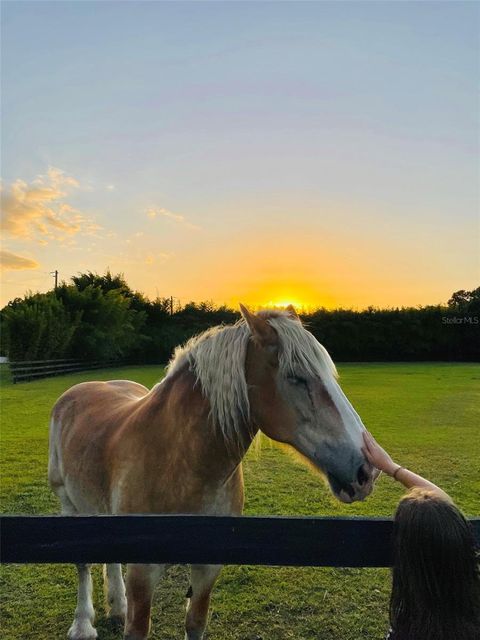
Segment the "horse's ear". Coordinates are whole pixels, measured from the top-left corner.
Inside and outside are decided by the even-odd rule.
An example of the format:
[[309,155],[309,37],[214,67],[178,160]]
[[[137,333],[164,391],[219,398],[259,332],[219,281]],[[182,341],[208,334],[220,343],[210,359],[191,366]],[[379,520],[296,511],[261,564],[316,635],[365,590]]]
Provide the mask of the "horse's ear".
[[249,311],[244,305],[240,303],[240,310],[242,315],[250,329],[253,336],[263,345],[271,345],[277,343],[277,334],[271,325],[263,318]]
[[286,310],[288,313],[292,318],[297,320],[300,321],[300,318],[292,304],[289,304],[286,308]]

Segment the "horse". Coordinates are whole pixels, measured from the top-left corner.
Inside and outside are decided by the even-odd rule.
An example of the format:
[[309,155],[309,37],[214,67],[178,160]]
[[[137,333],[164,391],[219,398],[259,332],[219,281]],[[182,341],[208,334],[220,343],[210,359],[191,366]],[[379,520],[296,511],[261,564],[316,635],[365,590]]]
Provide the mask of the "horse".
[[[293,307],[252,312],[240,304],[242,318],[235,324],[209,329],[175,350],[165,377],[150,390],[140,384],[124,380],[85,382],[71,387],[56,401],[51,416],[48,478],[51,487],[60,500],[62,514],[176,514],[241,515],[244,503],[242,460],[259,430],[275,441],[289,445],[323,474],[336,498],[347,503],[366,498],[372,491],[377,474],[361,452],[363,423],[338,384],[336,368],[327,351],[303,325]],[[107,616],[124,624],[124,640],[146,640],[150,630],[150,612],[154,589],[166,567],[153,564],[127,564],[125,587],[121,564],[109,564],[104,568]],[[185,640],[202,640],[205,631],[212,588],[222,568],[217,565],[192,565],[185,623]],[[77,605],[67,640],[92,640],[96,639],[90,565],[77,565],[79,579]]]

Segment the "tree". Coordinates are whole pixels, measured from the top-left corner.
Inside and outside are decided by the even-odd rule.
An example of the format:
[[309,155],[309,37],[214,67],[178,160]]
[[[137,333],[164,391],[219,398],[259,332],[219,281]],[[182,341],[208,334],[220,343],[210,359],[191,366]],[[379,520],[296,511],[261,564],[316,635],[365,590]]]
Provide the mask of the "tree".
[[454,292],[448,302],[448,306],[462,313],[467,312],[480,312],[480,287],[478,287],[471,291],[461,290]]
[[121,293],[121,295],[131,300],[131,308],[140,311],[144,311],[149,302],[142,293],[132,290],[128,284],[123,273],[113,274],[108,269],[104,275],[100,275],[96,272],[88,271],[84,273],[80,273],[76,276],[72,276],[71,280],[73,284],[79,291],[83,291],[89,286],[98,287],[105,293],[115,290]]
[[81,310],[76,310],[71,313],[66,310],[61,300],[57,299],[53,292],[45,294],[28,294],[24,300],[17,299],[7,305],[1,312],[2,342],[2,351],[6,353],[11,361],[20,360],[49,359],[62,358],[67,355],[74,335],[80,325],[82,314]]
[[112,275],[109,269],[103,276],[95,272],[89,271],[71,277],[71,280],[74,286],[80,291],[84,291],[87,287],[91,286],[100,288],[105,293],[112,290],[120,290],[124,296],[132,296],[133,292],[126,281],[123,273]]
[[145,321],[145,313],[136,311],[130,308],[131,299],[125,296],[121,289],[112,289],[105,292],[101,287],[90,284],[81,289],[63,284],[57,291],[57,295],[62,301],[66,309],[73,313],[82,311],[82,321],[71,343],[70,352],[73,357],[95,360],[104,360],[128,357],[144,338],[141,331]]

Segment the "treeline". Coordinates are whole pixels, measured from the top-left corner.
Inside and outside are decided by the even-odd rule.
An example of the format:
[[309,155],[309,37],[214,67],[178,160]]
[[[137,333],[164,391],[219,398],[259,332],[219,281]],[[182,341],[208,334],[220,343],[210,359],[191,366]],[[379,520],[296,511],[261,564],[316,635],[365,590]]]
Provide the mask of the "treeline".
[[[106,360],[119,359],[137,363],[162,363],[167,361],[176,346],[195,334],[215,325],[233,323],[240,318],[238,311],[208,302],[192,303],[172,310],[170,298],[158,298],[152,301],[130,288],[122,275],[88,273],[72,277],[70,284],[63,282],[54,292],[30,294],[12,301],[0,311],[1,352],[13,361],[24,360],[70,358],[89,360]],[[423,360],[480,361],[480,287],[472,291],[456,291],[446,305],[390,309],[369,308],[361,311],[344,309],[330,310],[322,308],[302,315],[302,320],[337,361],[394,361]]]

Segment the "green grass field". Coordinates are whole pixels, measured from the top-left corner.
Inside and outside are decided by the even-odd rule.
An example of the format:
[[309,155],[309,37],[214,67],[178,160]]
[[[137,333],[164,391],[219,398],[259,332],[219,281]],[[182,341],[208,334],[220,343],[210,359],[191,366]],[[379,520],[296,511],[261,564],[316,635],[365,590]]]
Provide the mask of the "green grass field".
[[[397,461],[441,485],[468,516],[480,515],[480,365],[471,364],[345,364],[339,366],[342,386],[368,427]],[[269,568],[244,566],[224,568],[213,594],[208,636],[212,640],[382,640],[386,632],[390,576],[388,570],[356,569]],[[151,366],[86,373],[15,385],[5,381],[2,388],[1,465],[1,510],[5,513],[45,514],[58,512],[58,504],[47,485],[48,414],[55,400],[68,387],[83,380],[128,378],[150,386],[162,376],[162,368]],[[329,493],[322,481],[284,452],[265,442],[259,454],[252,451],[245,460],[246,514],[391,516],[402,489],[388,477],[381,477],[372,496],[363,504],[341,505]],[[72,566],[2,566],[1,577],[3,640],[54,640],[65,638],[75,609],[76,573]],[[174,566],[155,594],[152,635],[154,639],[170,640],[183,638],[184,595],[188,585],[187,568]],[[93,568],[99,640],[121,639],[121,633],[110,628],[104,614],[100,567]]]

